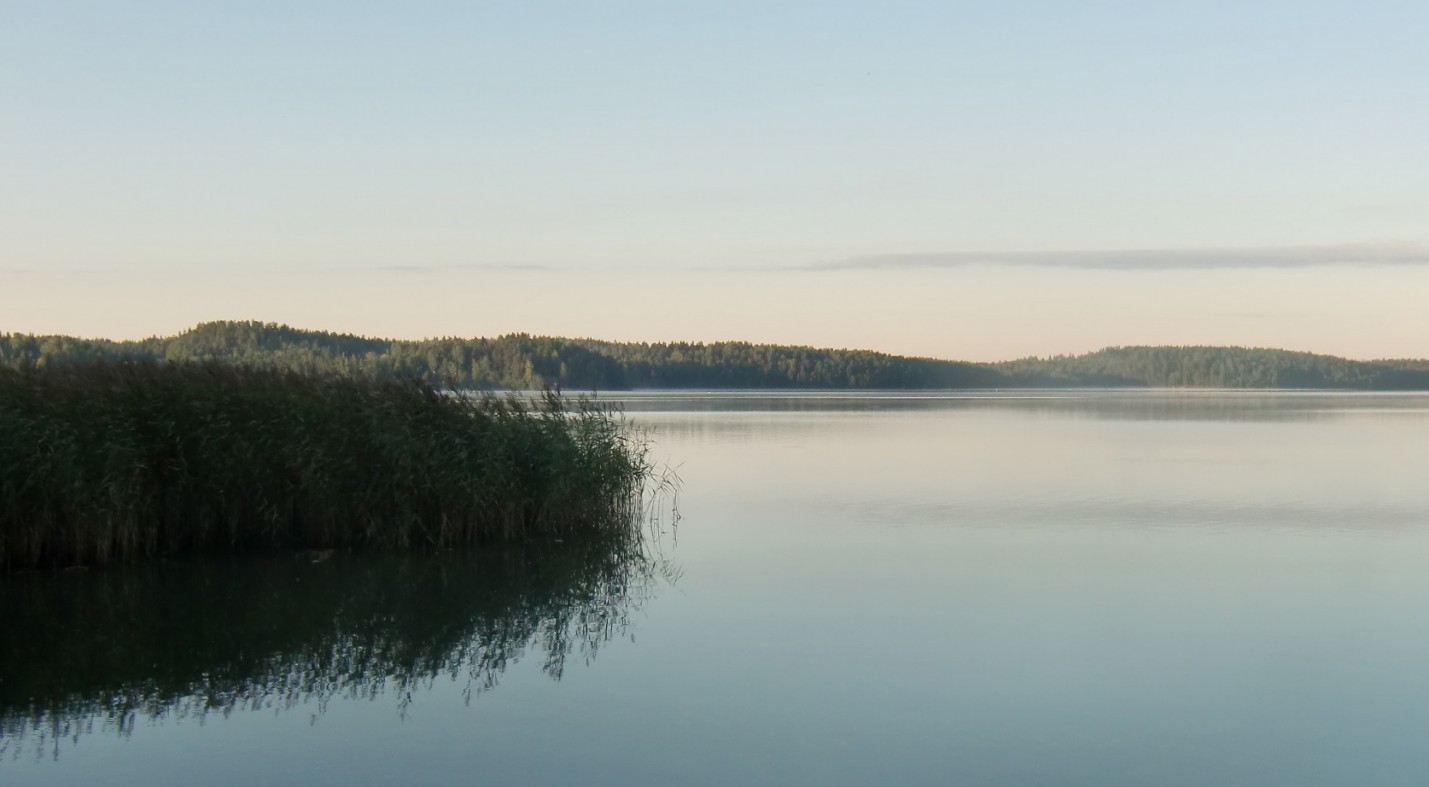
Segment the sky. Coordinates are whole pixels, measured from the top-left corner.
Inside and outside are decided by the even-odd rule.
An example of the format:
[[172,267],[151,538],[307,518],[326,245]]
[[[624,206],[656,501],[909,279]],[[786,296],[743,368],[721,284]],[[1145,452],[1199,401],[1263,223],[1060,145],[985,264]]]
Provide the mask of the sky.
[[175,333],[203,320],[253,319],[385,337],[478,336],[517,332],[624,340],[736,340],[870,349],[971,361],[1082,352],[1119,344],[1226,344],[1281,347],[1363,358],[1429,356],[1429,2],[1218,2],[537,2],[91,2],[0,0],[0,331],[128,338]]

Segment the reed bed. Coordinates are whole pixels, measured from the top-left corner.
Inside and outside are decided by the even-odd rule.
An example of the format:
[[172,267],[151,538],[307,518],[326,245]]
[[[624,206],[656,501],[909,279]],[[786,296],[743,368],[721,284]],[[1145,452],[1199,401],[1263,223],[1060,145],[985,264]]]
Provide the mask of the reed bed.
[[160,555],[302,548],[312,549],[437,550],[487,542],[561,538],[577,533],[630,527],[651,469],[643,442],[617,413],[548,393],[538,400],[442,392],[423,382],[307,374],[213,363],[168,363],[125,361],[0,370],[0,570],[96,564]]

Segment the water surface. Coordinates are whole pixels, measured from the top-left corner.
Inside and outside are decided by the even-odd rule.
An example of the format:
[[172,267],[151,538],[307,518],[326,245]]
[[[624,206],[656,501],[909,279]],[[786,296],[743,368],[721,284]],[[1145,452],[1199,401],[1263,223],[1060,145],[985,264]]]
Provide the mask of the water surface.
[[1039,392],[1035,394],[633,394],[624,405],[683,479],[678,537],[663,548],[683,573],[674,584],[583,556],[502,558],[495,569],[467,557],[299,559],[3,579],[5,733],[0,782],[20,784],[334,783],[923,784],[1422,784],[1429,775],[1429,508],[1429,397],[1418,395],[1106,392]]

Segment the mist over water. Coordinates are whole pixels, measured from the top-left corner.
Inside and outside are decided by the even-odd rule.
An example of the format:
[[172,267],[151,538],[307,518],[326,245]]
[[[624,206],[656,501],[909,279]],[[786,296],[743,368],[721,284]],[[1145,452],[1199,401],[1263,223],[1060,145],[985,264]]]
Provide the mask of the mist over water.
[[[67,576],[4,577],[4,696],[9,721],[60,703],[115,695],[122,686],[161,686],[163,701],[211,704],[200,688],[227,681],[227,696],[260,697],[278,665],[339,663],[338,673],[387,690],[290,694],[213,713],[112,714],[112,705],[89,703],[87,731],[38,750],[7,725],[0,779],[9,783],[182,783],[194,778],[228,783],[449,783],[1168,784],[1421,784],[1429,766],[1421,735],[1429,722],[1429,512],[1429,396],[1191,392],[1040,392],[1036,394],[793,395],[640,393],[622,397],[629,416],[652,432],[655,457],[679,468],[681,526],[667,550],[680,579],[591,597],[582,588],[619,588],[572,556],[544,585],[515,570],[463,573],[411,560],[396,574],[381,559],[351,556],[216,579],[140,644],[145,632],[94,612],[118,604],[112,592],[77,598],[75,584],[113,579]],[[314,632],[348,632],[273,639],[261,621],[291,619],[272,608],[233,600],[259,596],[314,569],[323,577],[304,614]],[[471,694],[471,671],[411,654],[455,652],[451,643],[488,643],[494,631],[521,640],[488,689]],[[207,654],[207,673],[113,657],[122,679],[97,670],[109,645]],[[569,649],[553,675],[539,622],[557,619],[599,647]],[[556,612],[589,607],[620,625],[605,629]],[[381,642],[393,658],[352,660],[362,642]],[[184,595],[194,579],[171,568],[164,593]],[[36,693],[16,692],[12,680],[23,673]],[[43,630],[46,620],[85,635]],[[239,657],[245,641],[263,656]]]

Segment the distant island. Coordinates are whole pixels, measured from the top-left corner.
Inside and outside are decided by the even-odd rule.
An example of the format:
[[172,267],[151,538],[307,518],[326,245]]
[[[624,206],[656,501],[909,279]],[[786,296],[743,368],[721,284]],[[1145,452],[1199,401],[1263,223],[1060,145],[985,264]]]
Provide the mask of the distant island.
[[556,386],[572,391],[643,389],[958,389],[1074,387],[1159,387],[1383,390],[1429,390],[1429,359],[1359,361],[1325,355],[1263,348],[1146,346],[1113,347],[1082,355],[1029,358],[997,363],[978,363],[897,356],[870,351],[726,342],[619,342],[513,334],[492,338],[443,338],[414,341],[362,337],[251,321],[206,322],[174,336],[128,341],[0,333],[0,366],[20,367],[91,360],[218,361],[300,372],[361,374],[380,378],[421,378],[434,384],[470,389],[537,389]]

